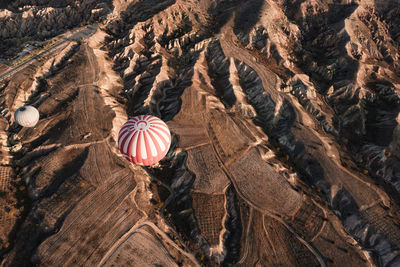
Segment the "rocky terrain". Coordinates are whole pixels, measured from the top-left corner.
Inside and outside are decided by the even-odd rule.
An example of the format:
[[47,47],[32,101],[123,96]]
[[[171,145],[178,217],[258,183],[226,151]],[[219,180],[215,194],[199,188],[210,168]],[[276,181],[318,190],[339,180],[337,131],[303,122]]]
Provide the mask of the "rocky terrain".
[[22,47],[22,45],[29,42],[42,41],[60,34],[69,29],[102,20],[112,8],[112,4],[110,0],[99,1],[85,0],[76,1],[72,0],[40,0],[36,1],[28,0],[18,0],[16,1],[7,1],[3,4],[0,3],[0,13],[0,59],[9,58],[15,56]]
[[[0,11],[0,31],[6,30],[8,39],[2,39],[2,55],[8,55],[12,38],[23,44],[25,35],[36,40],[56,35],[83,22],[88,23],[103,19],[96,33],[79,42],[68,40],[0,81],[0,137],[1,159],[0,174],[1,196],[0,223],[1,266],[400,266],[400,26],[400,5],[398,1],[362,0],[241,0],[115,0],[111,1],[18,1]],[[146,168],[129,164],[119,152],[116,142],[119,129],[128,118],[140,114],[152,114],[166,121],[172,133],[173,141],[167,156],[157,164]],[[38,107],[41,118],[36,128],[20,128],[14,121],[12,113],[24,103]],[[57,10],[57,21],[49,24],[46,36],[26,35],[22,30],[22,24],[36,28],[52,16],[37,15],[44,10]],[[66,23],[58,19],[72,9],[77,18]],[[6,23],[20,24],[11,36]],[[93,10],[102,7],[101,17],[92,17]],[[28,19],[23,12],[35,14]],[[10,66],[2,65],[0,69],[9,70]]]

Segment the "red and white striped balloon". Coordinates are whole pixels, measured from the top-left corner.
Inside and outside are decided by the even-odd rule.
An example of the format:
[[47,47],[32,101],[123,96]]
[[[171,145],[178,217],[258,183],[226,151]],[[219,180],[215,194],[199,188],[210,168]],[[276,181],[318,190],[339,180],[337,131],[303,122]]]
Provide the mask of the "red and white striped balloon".
[[148,166],[156,163],[162,159],[167,153],[171,143],[171,135],[168,126],[160,119],[154,116],[148,115],[140,115],[130,119],[124,124],[119,133],[118,138],[118,147],[121,153],[131,162],[142,166]]

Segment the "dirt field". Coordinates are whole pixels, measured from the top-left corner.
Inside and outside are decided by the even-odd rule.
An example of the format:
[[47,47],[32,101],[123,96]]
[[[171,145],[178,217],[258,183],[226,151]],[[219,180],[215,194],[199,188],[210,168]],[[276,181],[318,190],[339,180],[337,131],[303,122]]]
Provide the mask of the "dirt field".
[[[326,1],[185,1],[146,0],[142,1],[113,1],[115,7],[93,35],[81,33],[79,40],[68,39],[38,60],[33,60],[0,82],[0,204],[0,246],[1,266],[327,266],[396,266],[400,265],[399,202],[400,185],[399,92],[398,10],[389,4],[372,5],[366,2]],[[165,158],[150,167],[139,167],[128,162],[118,150],[118,131],[129,118],[140,114],[151,114],[165,121],[171,130],[172,144]],[[34,128],[22,128],[14,123],[13,112],[24,103],[35,106],[40,111],[40,120]]]

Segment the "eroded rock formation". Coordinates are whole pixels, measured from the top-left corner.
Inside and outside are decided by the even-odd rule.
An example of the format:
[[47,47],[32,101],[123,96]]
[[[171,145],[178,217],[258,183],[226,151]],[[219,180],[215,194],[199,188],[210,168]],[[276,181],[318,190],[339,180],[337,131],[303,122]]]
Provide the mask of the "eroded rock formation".
[[[0,211],[2,264],[6,266],[38,264],[43,266],[74,265],[124,266],[137,264],[171,266],[397,266],[400,262],[399,196],[400,192],[400,63],[399,5],[393,1],[268,0],[228,1],[143,0],[139,1],[113,1],[113,8],[97,32],[86,41],[77,43],[70,41],[49,51],[40,61],[35,60],[0,82],[1,109],[0,132],[2,162],[0,173],[4,211]],[[116,138],[119,129],[128,117],[144,113],[155,115],[166,121],[172,132],[173,141],[167,156],[158,164],[145,168],[130,165],[117,151]],[[42,117],[35,129],[22,129],[13,123],[12,112],[24,102],[36,106]],[[44,1],[41,8],[56,8],[58,1]],[[86,20],[88,9],[77,13]],[[93,8],[100,3],[92,0],[88,5]],[[40,4],[25,9],[34,11]]]

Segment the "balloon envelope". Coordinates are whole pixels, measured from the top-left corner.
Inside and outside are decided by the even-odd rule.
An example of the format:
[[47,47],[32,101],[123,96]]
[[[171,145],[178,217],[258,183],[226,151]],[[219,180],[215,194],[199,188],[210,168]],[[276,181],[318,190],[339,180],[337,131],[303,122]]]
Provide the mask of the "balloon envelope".
[[14,114],[14,118],[16,122],[20,125],[24,127],[34,127],[37,123],[39,119],[39,113],[37,109],[35,107],[27,105],[28,106],[23,106],[17,109]]
[[160,119],[154,116],[148,115],[140,115],[130,119],[124,124],[119,133],[118,138],[118,147],[121,153],[131,162],[142,166],[148,166],[156,163],[162,159],[167,153],[171,143],[171,135],[168,126]]

